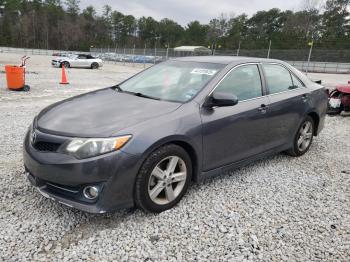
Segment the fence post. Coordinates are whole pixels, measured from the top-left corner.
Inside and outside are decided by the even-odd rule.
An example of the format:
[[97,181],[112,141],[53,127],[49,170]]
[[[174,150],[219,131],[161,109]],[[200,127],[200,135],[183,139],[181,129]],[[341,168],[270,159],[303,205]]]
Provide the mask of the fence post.
[[145,69],[146,52],[146,44],[144,45],[143,58],[143,65]]
[[124,49],[123,62],[124,67],[125,66],[125,62],[126,56],[125,58],[126,52],[125,46],[124,45]]
[[236,56],[239,56],[241,44],[241,41],[239,41],[239,43]]
[[154,64],[156,64],[156,60],[157,52],[156,41],[158,40],[155,40],[155,49],[154,60]]
[[117,49],[118,45],[116,42],[115,51],[115,61],[114,61],[116,65],[117,63]]
[[269,46],[268,51],[267,58],[270,58],[271,45],[272,41],[270,39],[269,41]]
[[166,56],[166,60],[168,60],[169,48],[169,44],[167,45]]
[[135,65],[134,66],[135,62],[135,43],[133,47],[132,59],[133,63],[133,68]]
[[311,58],[313,47],[313,43],[314,45],[313,39],[311,43],[310,42],[310,47],[308,59],[306,71],[306,75],[307,75],[309,70],[309,66]]

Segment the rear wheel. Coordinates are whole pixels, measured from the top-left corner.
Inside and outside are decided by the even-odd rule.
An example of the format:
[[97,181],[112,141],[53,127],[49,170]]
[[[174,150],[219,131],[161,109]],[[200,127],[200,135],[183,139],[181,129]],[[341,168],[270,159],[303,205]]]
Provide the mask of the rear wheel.
[[94,63],[91,64],[91,69],[98,69],[99,68],[99,64],[94,62]]
[[135,201],[137,206],[148,212],[160,213],[173,207],[178,203],[186,192],[191,181],[192,169],[191,159],[185,150],[181,147],[176,145],[171,144],[160,148],[153,152],[146,160],[140,170],[136,180],[135,195]]
[[311,146],[313,140],[314,130],[314,123],[313,119],[309,116],[307,116],[303,121],[300,126],[294,138],[293,144],[293,148],[290,149],[287,153],[292,156],[298,157],[303,155],[308,151]]

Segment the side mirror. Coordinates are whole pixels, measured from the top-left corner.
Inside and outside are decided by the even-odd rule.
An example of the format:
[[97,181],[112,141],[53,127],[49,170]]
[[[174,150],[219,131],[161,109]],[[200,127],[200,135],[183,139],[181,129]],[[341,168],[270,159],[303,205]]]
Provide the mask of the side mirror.
[[237,96],[234,95],[229,93],[221,92],[214,92],[207,100],[204,104],[204,106],[208,108],[217,107],[226,107],[233,106],[237,104],[238,104],[238,100]]

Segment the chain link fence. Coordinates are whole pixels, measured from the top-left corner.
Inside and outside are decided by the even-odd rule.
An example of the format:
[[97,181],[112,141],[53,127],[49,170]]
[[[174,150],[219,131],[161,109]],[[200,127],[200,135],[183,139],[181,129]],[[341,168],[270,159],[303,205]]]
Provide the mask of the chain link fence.
[[[244,49],[238,48],[235,50],[224,50],[220,49],[212,50],[212,55],[221,56],[241,56],[267,58],[278,59],[288,62],[300,70],[308,72],[329,73],[350,73],[350,49],[337,50],[313,49],[310,62],[308,62],[308,57],[310,53],[310,49],[249,49]],[[146,48],[142,49],[138,48],[91,48],[90,52],[72,51],[53,50],[0,47],[0,53],[15,53],[27,55],[51,55],[59,53],[89,53],[104,60],[107,63],[116,63],[129,66],[141,66],[145,67],[151,64],[155,64],[170,58],[185,56],[192,56],[196,54],[189,52],[175,52],[173,48]]]

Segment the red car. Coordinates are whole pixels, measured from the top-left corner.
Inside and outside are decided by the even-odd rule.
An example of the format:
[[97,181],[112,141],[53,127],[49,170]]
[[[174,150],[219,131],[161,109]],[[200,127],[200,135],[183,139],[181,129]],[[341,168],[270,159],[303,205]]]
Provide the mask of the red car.
[[336,86],[335,90],[329,91],[328,114],[338,114],[342,112],[342,111],[349,112],[350,112],[350,84],[348,85],[342,85]]

